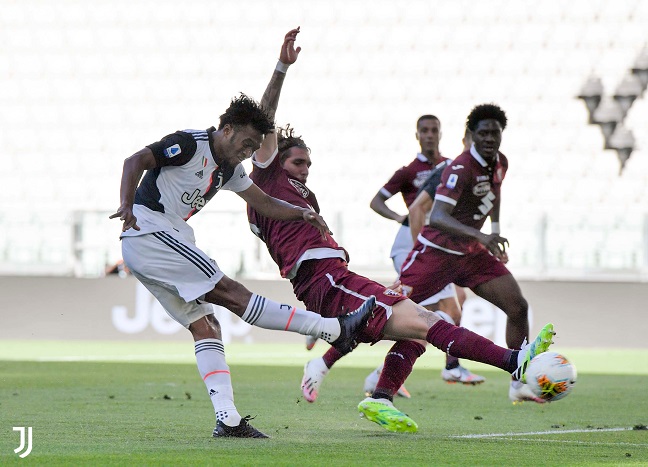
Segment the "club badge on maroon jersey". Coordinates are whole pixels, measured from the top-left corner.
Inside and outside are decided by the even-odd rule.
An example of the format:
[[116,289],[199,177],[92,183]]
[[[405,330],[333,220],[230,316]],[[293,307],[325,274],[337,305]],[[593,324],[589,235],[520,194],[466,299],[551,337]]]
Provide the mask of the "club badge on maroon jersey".
[[307,198],[308,197],[310,193],[308,189],[300,182],[294,179],[289,178],[288,180],[291,185],[300,193],[303,198]]

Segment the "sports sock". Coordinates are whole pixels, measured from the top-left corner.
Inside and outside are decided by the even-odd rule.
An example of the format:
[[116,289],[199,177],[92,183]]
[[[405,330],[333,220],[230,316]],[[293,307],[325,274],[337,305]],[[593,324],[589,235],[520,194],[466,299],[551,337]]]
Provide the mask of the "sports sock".
[[225,360],[224,347],[220,339],[209,338],[200,340],[195,342],[195,351],[198,369],[201,376],[206,386],[215,410],[216,418],[229,426],[238,426],[241,420],[241,417],[234,404],[233,390],[229,368]]
[[323,358],[320,358],[322,357],[311,360],[309,363],[309,367],[318,372],[325,375],[329,373],[330,367],[327,366]]
[[340,334],[340,325],[337,318],[323,318],[318,314],[310,311],[299,309],[287,304],[282,304],[253,293],[242,318],[247,323],[266,329],[290,331],[322,339],[330,343],[336,340]]
[[512,373],[517,367],[517,363],[512,364],[512,361],[517,362],[517,355],[513,359],[513,350],[504,348],[497,345],[491,341],[475,333],[464,328],[452,325],[442,320],[438,320],[428,331],[426,340],[433,345],[441,350],[458,358],[466,358],[471,360],[488,364]]
[[[459,367],[459,360],[457,357],[450,355],[446,353],[446,364],[445,369],[449,370]],[[451,317],[446,313],[438,309],[435,313],[436,313],[445,321],[451,324],[457,325]]]
[[385,358],[384,365],[373,395],[374,398],[387,398],[393,401],[393,396],[404,383],[411,372],[414,364],[419,357],[425,352],[425,347],[417,342],[406,340],[401,341],[397,341],[392,347]]
[[325,353],[322,357],[323,361],[329,369],[341,358],[345,355],[341,353],[335,348],[331,346]]

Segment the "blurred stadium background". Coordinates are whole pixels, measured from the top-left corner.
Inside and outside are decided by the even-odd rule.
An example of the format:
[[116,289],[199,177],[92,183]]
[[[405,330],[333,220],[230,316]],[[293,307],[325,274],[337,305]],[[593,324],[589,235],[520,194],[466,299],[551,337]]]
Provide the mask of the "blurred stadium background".
[[[123,159],[174,130],[218,125],[218,117],[239,91],[260,99],[274,66],[284,33],[294,26],[302,26],[297,44],[304,48],[297,64],[288,71],[276,122],[293,124],[312,148],[313,166],[309,182],[338,241],[350,251],[352,269],[378,279],[393,279],[389,250],[398,226],[369,210],[369,201],[397,168],[410,162],[417,151],[415,120],[424,113],[435,113],[443,123],[442,153],[452,158],[460,152],[465,118],[475,104],[494,101],[505,109],[510,119],[501,150],[509,157],[510,169],[503,187],[502,232],[510,241],[510,269],[523,281],[623,281],[638,284],[648,279],[648,99],[644,97],[648,75],[648,3],[640,0],[588,0],[529,2],[510,0],[377,1],[333,0],[319,2],[242,0],[238,2],[110,0],[90,3],[79,0],[3,0],[0,21],[0,143],[2,150],[0,213],[0,275],[97,278],[120,259],[119,222],[107,218],[119,205],[119,184]],[[275,279],[279,276],[263,245],[249,232],[242,200],[224,191],[192,222],[199,243],[229,275],[247,279]],[[403,202],[394,198],[388,204],[405,213]]]

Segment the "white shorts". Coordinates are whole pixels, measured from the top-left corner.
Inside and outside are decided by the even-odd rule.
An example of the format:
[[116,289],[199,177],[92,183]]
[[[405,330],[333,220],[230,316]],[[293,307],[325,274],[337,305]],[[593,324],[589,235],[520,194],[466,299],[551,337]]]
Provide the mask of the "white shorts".
[[432,296],[428,297],[418,304],[424,306],[431,305],[436,303],[443,299],[450,298],[456,296],[455,287],[453,283],[449,283],[451,284],[446,285],[443,289]]
[[133,274],[158,300],[170,316],[185,327],[199,319],[214,312],[212,305],[195,301],[212,290],[224,275],[215,262],[191,242],[186,240],[179,234],[164,231],[129,237],[122,237],[122,253],[124,261]]
[[401,268],[414,245],[411,233],[410,227],[402,225],[401,226],[396,236],[390,252],[390,256],[393,262],[396,271],[400,276]]

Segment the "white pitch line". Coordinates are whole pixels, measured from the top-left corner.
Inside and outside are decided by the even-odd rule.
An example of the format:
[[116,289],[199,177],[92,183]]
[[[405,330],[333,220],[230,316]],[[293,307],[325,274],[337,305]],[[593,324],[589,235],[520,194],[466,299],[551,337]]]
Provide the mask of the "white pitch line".
[[618,428],[586,429],[560,430],[515,433],[511,432],[507,433],[474,434],[468,435],[459,435],[449,436],[452,438],[471,438],[469,439],[484,438],[511,437],[518,436],[541,435],[570,433],[611,432],[632,430],[632,428],[624,427],[616,427]]
[[617,442],[604,442],[586,441],[576,440],[554,439],[530,438],[522,438],[502,437],[501,440],[508,440],[527,441],[549,443],[572,444],[592,446],[592,445],[601,446],[619,446],[642,447],[648,447],[648,443],[639,443]]

